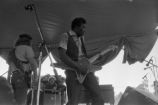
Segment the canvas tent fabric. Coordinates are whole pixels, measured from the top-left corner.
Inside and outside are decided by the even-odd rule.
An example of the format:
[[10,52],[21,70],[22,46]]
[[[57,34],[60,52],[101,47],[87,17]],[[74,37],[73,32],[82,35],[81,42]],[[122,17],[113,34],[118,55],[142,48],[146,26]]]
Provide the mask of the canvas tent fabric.
[[[30,33],[34,39],[33,45],[38,57],[39,51],[39,44],[41,40],[40,34],[38,30],[40,28],[42,32],[43,37],[50,51],[56,56],[55,49],[59,38],[62,33],[70,29],[70,24],[72,20],[76,17],[84,17],[87,21],[87,29],[85,37],[87,51],[89,56],[92,56],[100,52],[104,49],[108,48],[108,46],[113,44],[118,45],[118,49],[112,52],[106,54],[95,62],[95,64],[100,65],[104,65],[114,59],[123,48],[124,52],[123,62],[128,62],[130,65],[138,61],[142,62],[147,56],[149,54],[157,39],[157,33],[155,29],[157,25],[158,15],[158,0],[0,0],[0,22],[1,20],[0,29],[0,52],[1,56],[6,57],[7,53],[13,46],[14,42],[19,34],[24,33]],[[30,4],[34,4],[38,18],[37,18],[35,14],[35,10],[29,11],[25,8]],[[37,26],[36,22],[40,22],[40,27]],[[46,55],[46,53],[43,49],[44,55]]]

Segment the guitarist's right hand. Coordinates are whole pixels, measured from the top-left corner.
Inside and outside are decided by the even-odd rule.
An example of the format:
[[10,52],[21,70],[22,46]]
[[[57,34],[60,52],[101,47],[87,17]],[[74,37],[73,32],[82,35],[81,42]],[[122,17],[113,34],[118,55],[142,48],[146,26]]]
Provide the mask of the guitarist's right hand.
[[88,69],[86,69],[88,68],[80,65],[79,64],[77,71],[77,72],[82,74],[86,74]]
[[83,59],[78,62],[78,67],[77,68],[79,69],[77,69],[79,73],[86,74],[90,67],[89,68],[90,64],[90,63],[87,58]]

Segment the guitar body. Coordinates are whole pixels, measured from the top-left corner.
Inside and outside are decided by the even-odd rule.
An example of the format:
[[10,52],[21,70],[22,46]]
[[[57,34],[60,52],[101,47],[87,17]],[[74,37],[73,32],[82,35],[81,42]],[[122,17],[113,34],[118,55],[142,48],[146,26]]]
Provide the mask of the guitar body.
[[82,74],[82,72],[85,73],[94,72],[102,69],[102,67],[100,66],[95,65],[91,64],[91,63],[88,58],[84,58],[86,57],[83,58],[78,61],[79,63],[83,68],[88,68],[84,71],[81,71]]
[[82,69],[80,70],[82,71],[77,71],[73,69],[75,68],[72,68],[67,65],[63,63],[55,63],[54,66],[60,68],[64,70],[72,70],[76,72],[76,74],[77,78],[80,83],[83,83],[85,78],[86,78],[86,75],[90,72],[94,72],[102,69],[102,67],[101,66],[93,65],[91,64],[88,58],[83,58],[81,59],[77,62],[81,65],[79,66],[83,66],[81,67],[83,68],[87,68],[82,70]]

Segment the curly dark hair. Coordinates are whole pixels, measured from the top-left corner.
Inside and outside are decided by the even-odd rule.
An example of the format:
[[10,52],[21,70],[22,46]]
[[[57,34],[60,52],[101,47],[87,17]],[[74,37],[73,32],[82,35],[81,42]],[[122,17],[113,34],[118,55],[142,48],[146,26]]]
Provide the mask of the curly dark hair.
[[29,34],[23,33],[25,34],[20,34],[15,44],[15,46],[24,45],[29,45],[30,47],[32,38]]
[[79,27],[83,24],[86,24],[86,20],[82,17],[78,17],[74,19],[71,24],[71,27],[72,31],[75,27]]

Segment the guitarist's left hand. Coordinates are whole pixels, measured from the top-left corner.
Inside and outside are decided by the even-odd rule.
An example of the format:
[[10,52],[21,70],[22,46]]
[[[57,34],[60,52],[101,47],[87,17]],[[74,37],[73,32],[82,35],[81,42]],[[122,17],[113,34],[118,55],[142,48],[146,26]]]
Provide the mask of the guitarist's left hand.
[[111,45],[105,50],[104,50],[101,52],[100,53],[101,56],[105,54],[110,51],[113,51],[119,47],[115,45]]
[[110,48],[108,49],[113,51],[119,47],[115,45],[111,45],[108,47]]

